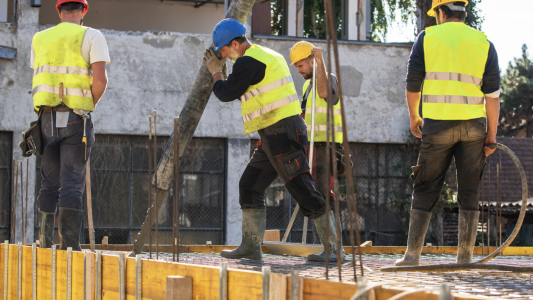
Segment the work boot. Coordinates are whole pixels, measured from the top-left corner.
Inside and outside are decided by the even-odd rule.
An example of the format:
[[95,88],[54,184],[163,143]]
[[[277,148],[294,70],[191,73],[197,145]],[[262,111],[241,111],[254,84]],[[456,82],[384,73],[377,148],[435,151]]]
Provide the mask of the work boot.
[[418,266],[423,246],[430,220],[431,213],[414,209],[411,209],[407,248],[406,252],[403,258],[396,261],[394,266]]
[[[329,242],[329,262],[337,262],[337,237],[335,223],[335,219],[333,211],[330,211],[329,218],[329,241],[326,240],[326,230],[327,214],[322,214],[324,215],[318,217],[313,220],[315,225],[316,230],[321,242],[324,246],[324,250],[319,254],[310,254],[307,258],[308,261],[322,262],[326,262],[326,254],[325,250],[326,246],[326,242]],[[341,249],[341,260],[345,260],[345,253],[343,249]]]
[[59,250],[67,250],[68,247],[72,247],[72,251],[81,251],[80,242],[80,236],[82,227],[83,215],[83,211],[76,209],[61,207],[59,210],[59,229],[60,245]]
[[234,250],[223,250],[220,255],[225,258],[234,259],[246,258],[256,260],[262,260],[262,255],[261,246],[264,236],[266,221],[266,209],[242,209],[242,241],[240,246]]
[[41,221],[39,237],[40,248],[50,248],[53,244],[53,240],[55,220],[55,213],[52,213],[40,211],[39,212],[41,216]]
[[479,220],[480,211],[470,211],[460,210],[459,215],[458,232],[458,250],[456,263],[460,264],[464,264],[471,263],[473,252],[475,245],[476,238],[477,232],[477,227]]

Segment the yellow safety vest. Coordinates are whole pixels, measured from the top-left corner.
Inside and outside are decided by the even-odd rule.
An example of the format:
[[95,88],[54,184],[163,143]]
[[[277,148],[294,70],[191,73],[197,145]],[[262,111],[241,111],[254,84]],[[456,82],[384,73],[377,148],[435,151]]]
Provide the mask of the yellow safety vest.
[[283,119],[296,115],[301,114],[301,110],[299,101],[290,71],[285,60],[282,55],[268,48],[257,45],[253,45],[246,51],[244,56],[249,56],[261,62],[266,65],[265,75],[263,80],[255,85],[251,85],[241,97],[241,105],[245,134],[248,134],[267,127]]
[[484,94],[481,90],[482,80],[488,55],[489,45],[486,35],[460,22],[450,22],[427,28],[424,40],[424,54],[426,74],[422,94],[422,113],[424,118],[439,120],[466,120],[486,117]]
[[70,22],[64,22],[52,28],[40,32],[35,35],[33,39],[33,45],[35,53],[34,69],[32,90],[34,106],[36,113],[41,106],[48,106],[53,107],[61,104],[59,96],[59,89],[60,83],[63,83],[63,104],[72,109],[79,109],[93,111],[94,107],[91,89],[93,79],[92,76],[91,66],[86,62],[81,53],[82,42],[84,38],[87,28]]
[[[327,103],[324,99],[319,97],[318,90],[316,88],[315,103],[315,121],[314,142],[327,142]],[[335,143],[342,143],[343,141],[342,123],[341,106],[340,101],[335,105],[333,107],[333,113],[335,138]],[[309,142],[311,139],[312,106],[312,94],[308,93],[306,104],[305,119],[306,125],[307,123]],[[304,84],[303,89],[304,96],[311,82],[312,81],[307,80]],[[333,142],[333,138],[330,136],[330,142]]]

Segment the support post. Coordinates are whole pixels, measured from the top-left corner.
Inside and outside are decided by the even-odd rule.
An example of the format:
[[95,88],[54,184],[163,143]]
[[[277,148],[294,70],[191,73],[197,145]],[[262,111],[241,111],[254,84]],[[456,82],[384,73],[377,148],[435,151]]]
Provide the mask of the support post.
[[138,300],[142,300],[142,255],[138,254],[140,255],[136,255],[136,268],[135,287],[135,299]]
[[263,289],[262,298],[264,300],[269,300],[270,290],[270,283],[271,267],[269,266],[263,266],[262,269],[262,291]]
[[36,243],[33,243],[32,246],[32,300],[37,300],[37,255]]
[[57,260],[57,254],[56,245],[52,245],[51,247],[52,251],[51,264],[51,300],[56,300],[56,290]]
[[122,252],[118,254],[119,258],[119,268],[118,272],[119,276],[119,300],[126,300],[126,288],[125,267],[125,254],[126,253]]
[[3,300],[8,300],[8,266],[9,246],[9,241],[5,239],[4,246],[4,265],[3,284]]
[[102,252],[101,250],[97,250],[96,263],[96,297],[95,295],[96,300],[101,300],[102,298]]
[[303,292],[301,288],[301,279],[299,275],[299,270],[292,270],[291,273],[291,289],[290,293],[291,297],[290,300],[299,300],[303,298],[302,296]]
[[220,282],[219,299],[222,300],[228,300],[228,279],[227,262],[221,262],[220,265]]

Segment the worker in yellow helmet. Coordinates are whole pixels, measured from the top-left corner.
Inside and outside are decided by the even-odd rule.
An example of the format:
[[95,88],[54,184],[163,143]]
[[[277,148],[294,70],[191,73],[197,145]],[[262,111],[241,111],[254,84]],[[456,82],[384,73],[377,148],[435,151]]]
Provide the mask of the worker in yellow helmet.
[[107,85],[106,66],[110,61],[106,40],[100,31],[82,26],[83,18],[86,14],[89,6],[86,0],[57,0],[56,7],[62,23],[38,33],[33,37],[30,65],[33,70],[33,108],[40,116],[42,149],[41,186],[38,199],[41,218],[39,239],[41,247],[50,249],[54,234],[55,214],[59,206],[59,232],[60,244],[58,248],[62,250],[72,247],[74,251],[81,251],[80,244],[83,215],[83,193],[85,189],[87,160],[94,140],[93,124],[90,115],[105,92]]
[[[303,86],[303,97],[301,105],[302,111],[304,112],[302,116],[307,124],[309,140],[311,140],[312,97],[313,87],[316,84],[315,95],[315,103],[314,154],[314,162],[311,163],[313,170],[312,174],[315,179],[315,185],[318,191],[324,196],[329,193],[332,204],[330,207],[333,209],[333,201],[335,196],[332,190],[333,186],[333,178],[331,171],[327,173],[327,167],[328,159],[326,151],[327,139],[327,95],[328,77],[326,73],[323,57],[322,49],[306,41],[300,41],[291,48],[290,55],[291,62],[306,81]],[[338,90],[337,78],[334,74],[330,74],[332,83],[331,87],[334,127],[329,139],[332,144],[331,150],[341,154],[343,150],[342,144],[343,140],[342,125],[342,118]],[[316,260],[325,260],[325,253],[323,252],[312,257]],[[312,83],[313,75],[313,65],[316,60],[316,83]],[[334,220],[333,210],[331,211],[330,219]],[[331,243],[336,243],[332,239]]]
[[[225,19],[217,24],[213,32],[213,42],[217,48],[207,50],[204,56],[204,63],[212,75],[214,84],[213,91],[217,98],[225,103],[239,99],[241,103],[241,111],[245,134],[258,132],[261,139],[239,182],[239,200],[242,211],[242,243],[236,250],[220,252],[222,257],[231,258],[244,258],[261,260],[262,256],[261,248],[266,224],[265,201],[265,191],[275,179],[279,176],[292,196],[299,204],[304,215],[314,220],[315,226],[325,233],[326,227],[325,200],[315,188],[304,149],[308,144],[307,127],[301,116],[301,108],[292,77],[286,62],[282,55],[267,47],[251,44],[244,34],[246,30],[245,26],[235,19]],[[234,62],[232,73],[225,79],[222,68],[227,58]],[[214,52],[219,50],[223,59],[218,59]],[[335,237],[335,230],[330,230],[330,235]],[[333,224],[330,219],[330,228],[334,228]],[[331,249],[335,249],[334,242]]]
[[436,18],[438,25],[428,28],[419,35],[413,47],[409,60],[407,77],[406,94],[413,135],[422,139],[417,166],[413,167],[414,192],[411,208],[407,250],[404,257],[396,262],[397,266],[418,265],[432,210],[439,199],[447,171],[454,157],[456,166],[458,185],[459,229],[457,263],[470,263],[475,243],[479,216],[478,195],[479,184],[485,167],[486,157],[495,151],[486,146],[496,142],[499,111],[500,77],[497,54],[493,44],[487,40],[486,35],[464,24],[468,1],[434,0],[428,15]]

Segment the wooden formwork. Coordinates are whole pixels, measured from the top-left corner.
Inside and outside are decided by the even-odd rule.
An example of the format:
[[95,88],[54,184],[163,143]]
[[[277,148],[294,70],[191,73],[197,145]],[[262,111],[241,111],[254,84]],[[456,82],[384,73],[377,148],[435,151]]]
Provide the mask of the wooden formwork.
[[[220,283],[220,268],[211,266],[205,266],[149,260],[142,260],[141,287],[141,299],[166,299],[167,276],[184,276],[192,278],[192,292],[194,300],[219,299]],[[119,257],[114,255],[102,255],[101,264],[101,278],[96,278],[97,262],[95,253],[72,252],[71,279],[72,299],[83,299],[84,287],[87,294],[86,300],[95,299],[96,285],[101,279],[101,299],[120,299],[121,290],[119,282]],[[21,254],[20,286],[18,285],[19,273],[19,245],[8,245],[7,278],[4,278],[5,264],[5,244],[0,244],[0,285],[3,295],[5,282],[7,287],[7,299],[17,299],[17,290],[20,289],[20,299],[32,299],[33,286],[32,281],[32,247],[20,246]],[[356,285],[350,283],[301,278],[301,300],[348,300],[358,291]],[[263,278],[261,272],[229,269],[227,279],[229,300],[263,299]],[[51,299],[52,285],[52,250],[36,248],[36,299]],[[56,250],[56,299],[67,299],[67,251]],[[291,280],[287,275],[271,273],[270,299],[290,300]],[[136,258],[126,258],[124,266],[125,282],[124,299],[136,299]],[[407,290],[388,286],[382,286],[374,288],[375,300],[388,299]],[[434,291],[420,291],[401,299],[438,299],[438,294]],[[486,299],[469,296],[455,295],[454,299]],[[190,246],[188,250],[207,250],[208,246]]]

